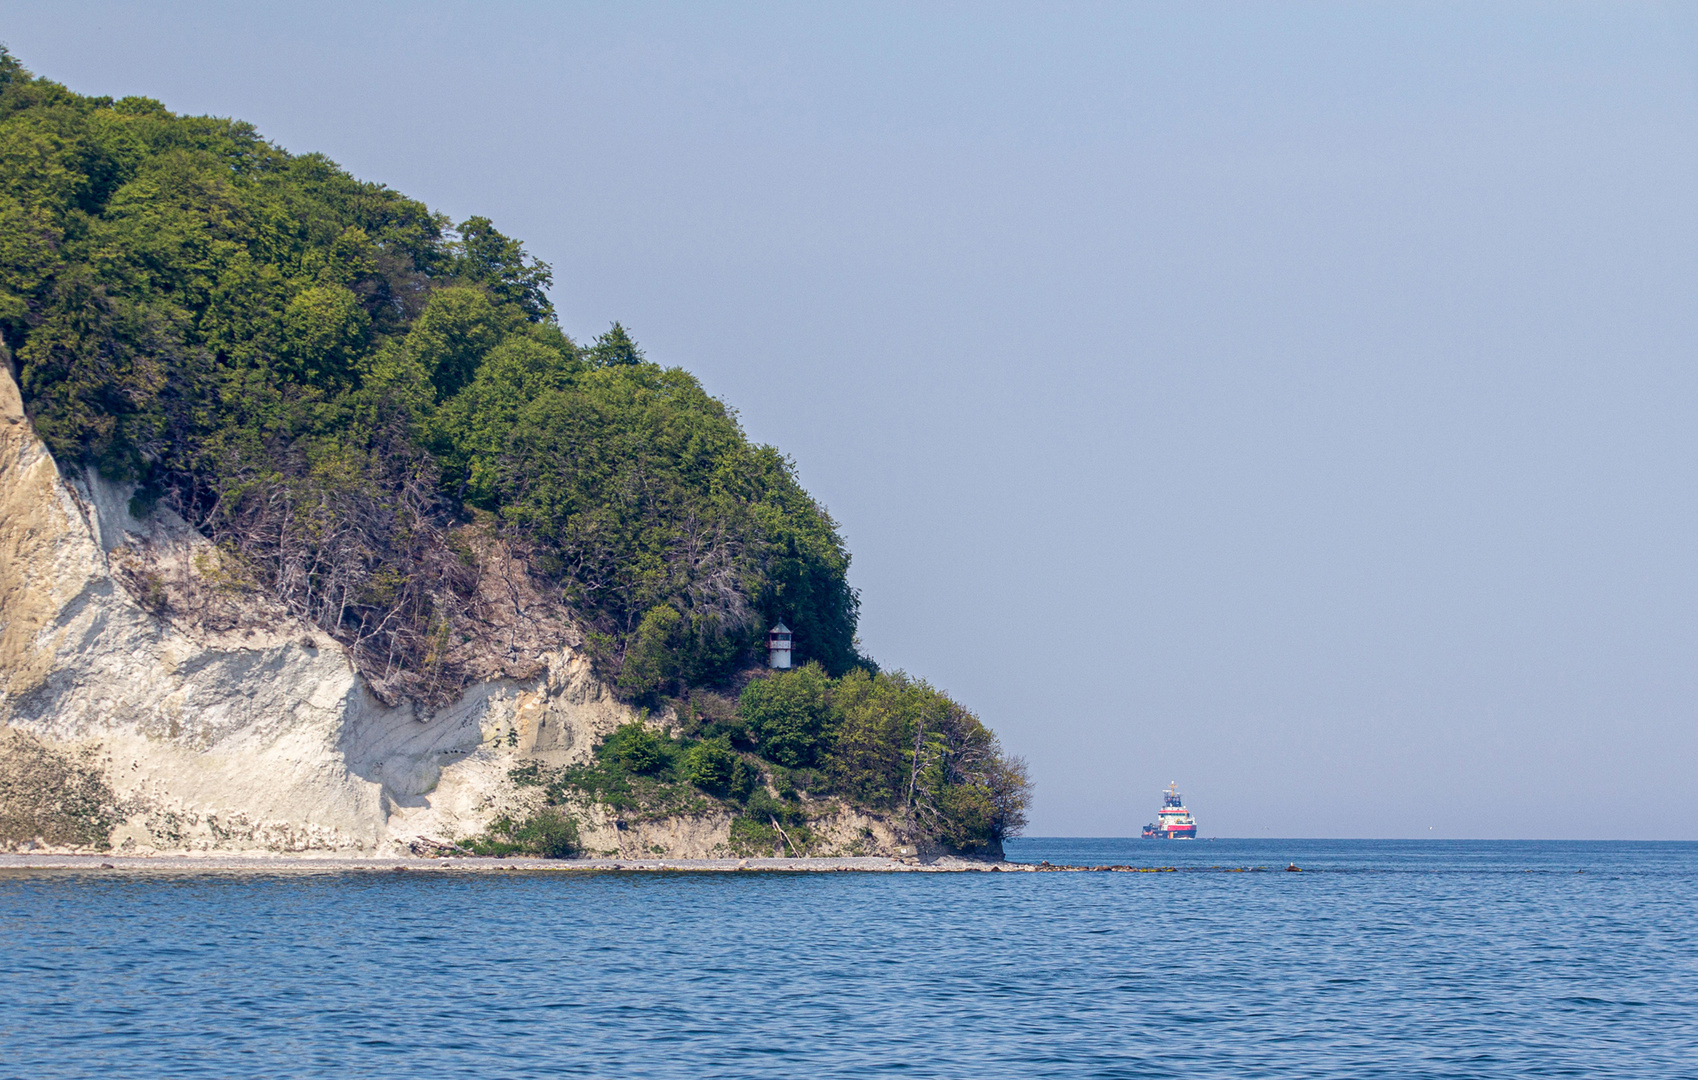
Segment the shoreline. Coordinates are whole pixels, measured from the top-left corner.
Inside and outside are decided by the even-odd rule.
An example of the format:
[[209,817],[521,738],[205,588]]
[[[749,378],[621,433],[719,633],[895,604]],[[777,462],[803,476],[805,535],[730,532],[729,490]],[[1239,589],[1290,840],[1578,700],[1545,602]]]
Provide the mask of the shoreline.
[[271,853],[205,853],[131,855],[0,853],[0,873],[37,870],[140,871],[183,873],[250,872],[372,872],[469,873],[622,871],[627,872],[971,872],[1036,870],[1036,866],[948,857],[925,861],[884,857],[750,858],[678,859],[660,857],[559,859],[528,857],[433,857],[399,856],[380,857]]
[[0,853],[0,878],[10,873],[50,870],[89,872],[156,872],[190,874],[241,872],[417,872],[421,873],[620,872],[750,873],[755,872],[969,873],[1115,872],[1146,873],[1176,872],[1177,867],[1073,866],[986,861],[950,856],[931,859],[875,857],[719,858],[714,859],[626,858],[554,859],[527,857],[377,857],[268,853],[236,854],[211,852],[134,855]]

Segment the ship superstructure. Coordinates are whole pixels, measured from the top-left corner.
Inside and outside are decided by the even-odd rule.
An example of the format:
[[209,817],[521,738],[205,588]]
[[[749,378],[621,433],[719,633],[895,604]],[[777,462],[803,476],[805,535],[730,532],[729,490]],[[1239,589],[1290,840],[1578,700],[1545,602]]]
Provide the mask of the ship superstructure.
[[1148,839],[1195,839],[1197,834],[1196,824],[1192,816],[1184,806],[1174,781],[1163,792],[1163,804],[1156,822],[1144,827],[1142,837]]

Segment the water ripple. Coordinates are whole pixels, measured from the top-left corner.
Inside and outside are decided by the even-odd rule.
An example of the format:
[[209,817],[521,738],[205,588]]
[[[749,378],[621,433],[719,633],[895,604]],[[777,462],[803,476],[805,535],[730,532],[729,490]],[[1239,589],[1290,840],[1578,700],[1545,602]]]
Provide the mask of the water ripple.
[[0,1075],[37,1078],[412,1075],[439,1077],[1464,1077],[1693,1075],[1689,1052],[1698,1037],[1698,844],[1431,844],[1244,842],[1144,845],[1137,841],[1024,841],[1010,852],[1031,862],[1260,867],[1304,866],[1305,874],[731,875],[495,875],[260,874],[199,877],[47,872],[0,877]]

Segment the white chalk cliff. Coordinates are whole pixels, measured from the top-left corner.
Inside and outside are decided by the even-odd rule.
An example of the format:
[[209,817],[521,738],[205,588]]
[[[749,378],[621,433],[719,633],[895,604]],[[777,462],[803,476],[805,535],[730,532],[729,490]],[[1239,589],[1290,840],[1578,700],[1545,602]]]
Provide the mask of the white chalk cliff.
[[[92,473],[67,478],[31,427],[8,365],[0,361],[0,848],[40,846],[145,850],[416,853],[480,832],[499,815],[523,815],[540,802],[539,789],[514,785],[507,774],[525,759],[561,766],[587,760],[597,740],[635,715],[594,678],[586,658],[563,642],[537,656],[536,679],[477,682],[450,705],[427,713],[406,704],[391,708],[371,693],[338,643],[259,595],[233,596],[220,582],[221,554],[181,519],[161,508],[141,520],[131,516],[130,491]],[[723,813],[622,826],[596,806],[580,812],[586,847],[593,850],[695,856],[723,853],[730,817]],[[147,601],[154,588],[187,599],[165,610]],[[219,618],[182,617],[198,605]]]

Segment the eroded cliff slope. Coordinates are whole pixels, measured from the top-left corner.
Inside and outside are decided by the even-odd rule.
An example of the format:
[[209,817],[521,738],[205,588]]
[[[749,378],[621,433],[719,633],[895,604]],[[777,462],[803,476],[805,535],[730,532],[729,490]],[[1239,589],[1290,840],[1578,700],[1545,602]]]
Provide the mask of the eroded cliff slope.
[[[539,794],[508,779],[513,767],[531,759],[556,767],[588,761],[596,741],[636,716],[593,677],[586,658],[564,642],[538,655],[536,679],[476,682],[451,704],[432,711],[387,706],[371,693],[338,642],[289,617],[279,605],[220,580],[218,551],[168,511],[155,509],[144,521],[130,515],[130,492],[90,474],[67,479],[30,426],[11,373],[0,370],[0,847],[46,846],[125,850],[428,851],[481,831],[498,817],[523,815]],[[623,827],[593,805],[578,810],[590,850],[703,855],[723,850],[729,818],[719,814]],[[183,617],[198,604],[217,618]]]

